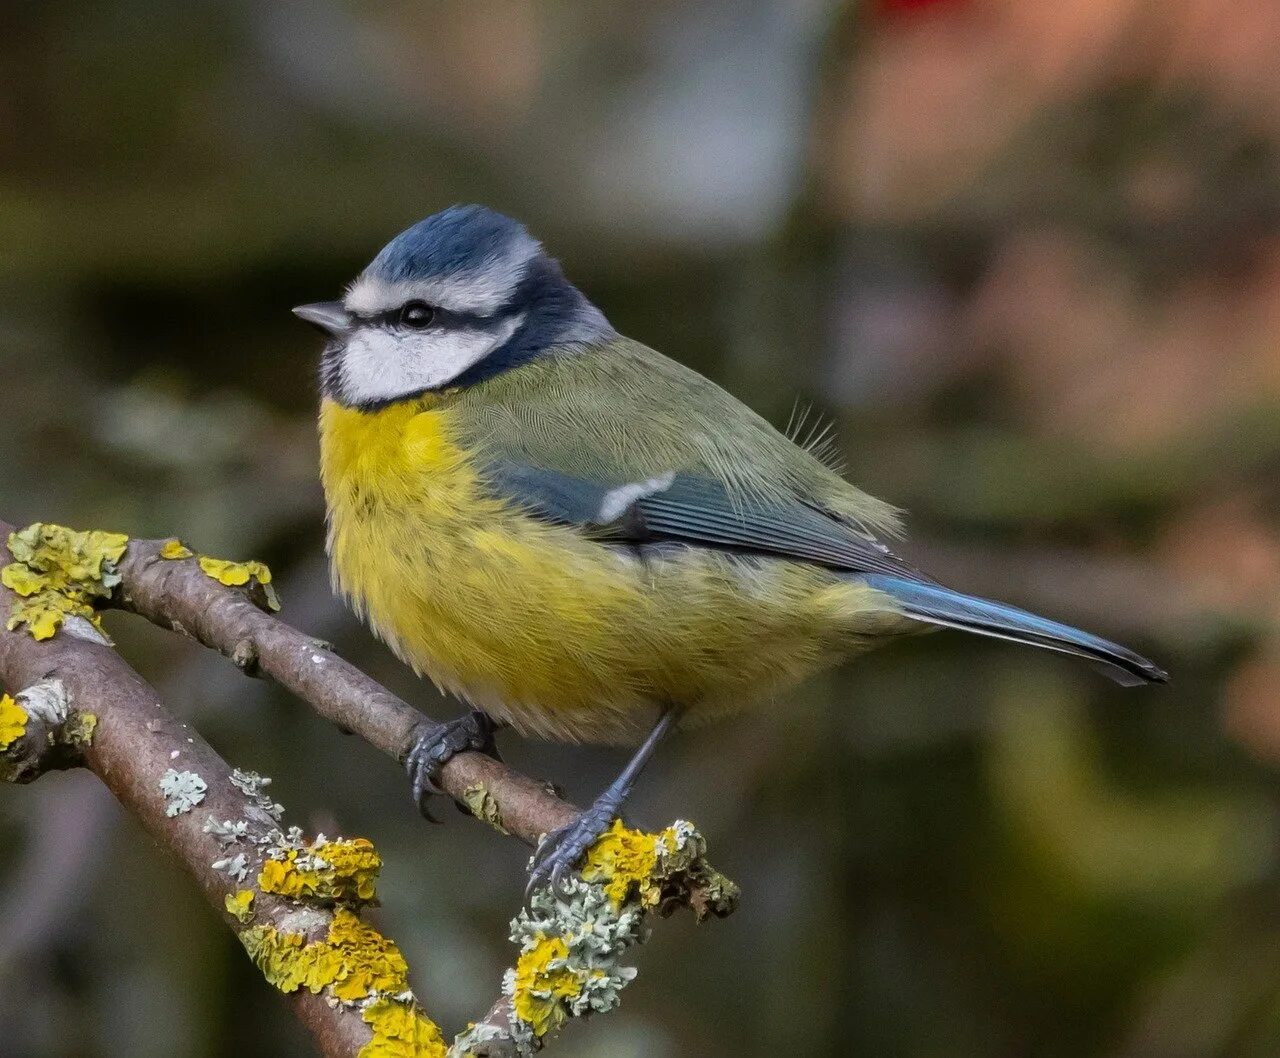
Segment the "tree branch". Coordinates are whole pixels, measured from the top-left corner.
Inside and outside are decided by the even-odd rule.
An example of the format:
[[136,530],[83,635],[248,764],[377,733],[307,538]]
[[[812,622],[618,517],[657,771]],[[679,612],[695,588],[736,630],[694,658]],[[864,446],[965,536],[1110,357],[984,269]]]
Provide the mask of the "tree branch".
[[[251,593],[223,585],[202,570],[195,556],[178,559],[160,557],[165,541],[132,540],[118,567],[122,580],[117,597],[120,606],[221,652],[250,674],[269,676],[346,732],[354,733],[402,764],[422,727],[436,723],[320,643],[282,621],[251,601]],[[540,837],[572,820],[580,810],[536,781],[483,754],[465,751],[451,759],[441,771],[440,785],[454,799],[472,809],[474,814],[532,846]],[[733,906],[719,885],[703,885],[696,875],[682,878],[683,891],[670,893],[658,908],[665,914],[684,903],[699,917],[728,915]],[[0,534],[9,529],[0,522]]]
[[[269,676],[340,728],[357,735],[402,764],[422,726],[434,722],[334,653],[328,645],[305,635],[255,605],[248,593],[223,585],[203,571],[194,557],[174,560],[159,557],[163,541],[132,540],[118,568],[122,577],[118,604],[159,625],[187,635],[228,657],[248,674]],[[468,752],[457,755],[442,769],[441,786],[458,802],[465,803],[468,788],[483,784],[499,804],[504,828],[527,843],[535,845],[540,835],[569,821],[578,811],[538,783],[481,754]]]
[[[248,673],[270,675],[337,724],[402,762],[420,732],[434,723],[319,643],[264,612],[273,599],[265,566],[198,557],[175,541],[132,541],[122,535],[37,525],[17,533],[0,521],[0,533],[21,563],[0,550],[0,575],[23,599],[0,587],[0,609],[23,631],[0,631],[0,682],[22,688],[19,706],[0,700],[0,778],[26,782],[49,768],[87,764],[191,873],[272,984],[288,994],[327,1055],[383,1052],[382,1043],[414,1045],[416,1053],[444,1056],[444,1039],[408,990],[407,968],[394,945],[357,920],[354,911],[372,898],[372,877],[381,862],[363,840],[306,845],[299,832],[279,830],[279,808],[244,774],[233,772],[198,735],[166,713],[153,690],[112,651],[92,620],[95,606],[116,605],[221,651]],[[568,1018],[611,1009],[634,971],[617,960],[644,938],[644,913],[690,906],[698,918],[727,915],[736,904],[737,888],[705,862],[702,837],[683,820],[654,835],[615,825],[590,851],[568,895],[540,889],[511,925],[521,944],[520,959],[504,980],[503,997],[457,1041],[450,1053],[490,1056],[531,1053]],[[541,785],[482,755],[464,752],[443,767],[440,785],[478,818],[531,844],[578,812]]]
[[[0,619],[0,683],[16,692],[33,687],[44,688],[46,694],[60,694],[72,723],[93,715],[92,732],[80,741],[55,742],[56,753],[43,752],[59,723],[33,714],[21,746],[12,746],[6,756],[20,755],[27,781],[45,767],[67,767],[80,762],[93,771],[143,827],[194,879],[215,911],[236,931],[244,927],[226,910],[225,899],[238,889],[235,878],[211,866],[227,852],[217,838],[203,828],[206,818],[239,819],[245,815],[245,794],[232,783],[232,768],[191,728],[170,715],[152,688],[106,644],[66,633],[40,643],[22,631],[5,631]],[[357,1053],[373,1034],[357,1009],[331,1005],[326,996],[301,989],[288,996],[296,1014],[310,1030],[324,1055],[347,1058]],[[206,787],[198,809],[167,816],[168,803],[160,788],[161,779],[170,769],[197,774]],[[256,919],[284,930],[294,909],[285,902],[261,899]],[[326,933],[334,915],[317,908],[306,935]],[[16,597],[0,587],[0,613],[7,613]],[[8,563],[8,552],[0,545],[0,569]],[[9,527],[0,523],[0,539],[8,536]]]

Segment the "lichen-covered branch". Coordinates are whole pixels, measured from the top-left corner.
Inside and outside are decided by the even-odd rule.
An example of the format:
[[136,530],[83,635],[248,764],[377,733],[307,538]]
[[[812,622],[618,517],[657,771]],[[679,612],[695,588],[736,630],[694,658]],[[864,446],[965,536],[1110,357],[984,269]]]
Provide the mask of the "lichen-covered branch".
[[[246,672],[269,676],[344,730],[355,734],[402,763],[422,726],[434,722],[317,641],[274,616],[255,576],[242,579],[211,576],[200,558],[175,541],[131,540],[117,565],[121,581],[116,598],[122,606],[162,626],[190,636],[229,657]],[[579,810],[534,780],[485,755],[467,751],[454,757],[443,767],[439,782],[445,791],[483,821],[530,844],[574,818]],[[691,907],[699,918],[729,914],[734,904],[720,877],[711,872],[709,886],[695,873],[676,878],[657,910],[665,915],[681,904]]]
[[[490,1058],[529,1058],[571,1018],[607,1012],[618,1006],[621,991],[635,976],[636,970],[623,962],[628,950],[648,939],[648,913],[669,899],[671,881],[705,869],[703,838],[691,824],[680,820],[656,835],[633,830],[616,820],[589,851],[579,873],[562,892],[550,886],[539,889],[511,923],[511,940],[518,945],[518,959],[504,976],[502,998],[455,1042],[453,1054]],[[732,883],[706,875],[701,882],[708,891],[732,888]],[[735,894],[724,890],[718,897],[731,902]]]
[[71,709],[65,686],[60,679],[49,678],[21,689],[13,697],[0,693],[0,781],[19,783],[31,782],[45,771],[79,763],[82,748],[91,742],[98,718],[91,712]]
[[[433,722],[337,655],[326,645],[286,624],[253,602],[254,582],[239,590],[206,573],[197,557],[168,545],[173,558],[162,557],[166,542],[132,540],[118,567],[122,580],[117,598],[120,605],[162,626],[190,636],[227,656],[249,674],[268,676],[312,706],[321,715],[402,763],[422,725]],[[440,785],[460,803],[486,792],[497,814],[490,819],[527,843],[570,820],[577,810],[536,782],[483,755],[462,752],[443,768]]]
[[[407,969],[395,945],[357,918],[358,907],[370,900],[378,859],[367,841],[304,844],[300,832],[279,828],[280,806],[265,795],[262,778],[233,770],[196,732],[167,711],[153,690],[101,637],[73,626],[39,641],[26,631],[0,628],[0,683],[15,693],[0,696],[0,762],[7,778],[27,782],[45,770],[83,764],[97,775],[161,846],[191,874],[209,902],[239,937],[271,983],[284,992],[326,1056],[400,1053],[378,1048],[409,1037],[435,1041],[435,1054],[444,1055],[443,1041],[408,993]],[[18,597],[0,587],[0,610],[9,613]],[[8,563],[9,551],[0,547],[0,568]],[[406,1053],[431,1053],[423,1047]]]
[[[0,556],[0,608],[0,682],[21,689],[0,699],[0,777],[25,782],[49,768],[87,764],[192,873],[270,983],[290,995],[327,1054],[382,1058],[403,1054],[445,1058],[444,1038],[409,990],[406,965],[395,945],[358,918],[360,907],[372,901],[379,860],[371,844],[361,839],[304,841],[300,830],[280,827],[281,808],[264,792],[267,779],[231,770],[197,734],[165,713],[154,692],[113,651],[97,619],[102,605],[119,605],[222,651],[248,673],[271,675],[333,721],[401,761],[428,719],[318,643],[270,615],[278,606],[265,565],[200,557],[177,541],[133,541],[115,534],[38,524],[17,532],[0,522],[8,553]],[[596,843],[566,893],[542,889],[511,923],[519,957],[504,979],[502,997],[446,1051],[453,1056],[531,1055],[570,1018],[611,1010],[636,971],[620,962],[625,951],[647,938],[647,915],[691,906],[698,918],[729,913],[736,904],[737,888],[706,863],[701,835],[682,821],[655,835],[615,825]],[[571,818],[576,810],[538,784],[489,758],[468,752],[444,768],[440,784],[476,817],[529,843]]]

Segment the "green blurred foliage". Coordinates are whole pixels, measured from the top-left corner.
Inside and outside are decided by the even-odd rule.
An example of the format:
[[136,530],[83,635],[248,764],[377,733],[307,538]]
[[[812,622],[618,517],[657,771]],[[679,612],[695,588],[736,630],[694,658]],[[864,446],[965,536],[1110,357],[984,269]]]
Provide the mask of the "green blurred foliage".
[[[1047,6],[974,0],[622,5],[493,1],[161,4],[108,0],[96,5],[11,4],[0,43],[0,514],[183,538],[203,551],[268,560],[291,618],[431,713],[457,709],[404,671],[329,594],[314,436],[316,339],[288,315],[291,304],[333,296],[395,230],[453,201],[483,201],[524,218],[620,329],[710,374],[781,425],[800,401],[833,421],[852,480],[910,509],[914,538],[902,549],[943,579],[1124,638],[1171,668],[1170,688],[1129,694],[1060,661],[948,634],[886,649],[728,724],[687,735],[658,761],[633,811],[643,822],[693,817],[746,895],[737,917],[701,929],[679,919],[658,928],[618,1014],[569,1029],[555,1047],[568,1056],[815,1054],[1165,1058],[1272,1055],[1280,1050],[1276,769],[1280,762],[1280,120],[1280,5],[1077,0]],[[309,1042],[186,882],[86,774],[0,792],[0,1053],[22,1056],[308,1054]],[[420,997],[451,1032],[486,1008],[513,953],[503,939],[522,887],[523,850],[458,817],[433,830],[417,818],[398,770],[297,703],[182,640],[116,616],[119,647],[233,763],[271,774],[294,823],[374,839],[387,860],[379,921],[406,949]],[[508,759],[589,798],[619,764],[617,751],[524,744],[506,737]]]

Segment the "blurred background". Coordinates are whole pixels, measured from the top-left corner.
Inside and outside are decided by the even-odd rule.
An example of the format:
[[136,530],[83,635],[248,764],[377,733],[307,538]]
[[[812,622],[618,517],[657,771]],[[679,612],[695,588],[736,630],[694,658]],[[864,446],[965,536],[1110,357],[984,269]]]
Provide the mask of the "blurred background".
[[[910,510],[913,537],[902,553],[958,587],[1010,600],[1125,641],[1171,669],[1172,686],[1125,693],[1080,665],[950,633],[884,649],[738,721],[682,737],[657,761],[632,813],[641,823],[694,818],[745,897],[735,918],[695,929],[685,916],[658,928],[617,1014],[567,1028],[556,1054],[647,1058],[768,1054],[1185,1058],[1280,1055],[1280,62],[1280,3],[1179,0],[905,0],[601,4],[488,0],[7,4],[0,52],[0,514],[183,539],[204,552],[269,561],[291,618],[435,716],[458,709],[406,673],[331,597],[326,578],[314,430],[318,341],[287,309],[335,295],[391,234],[452,201],[481,201],[523,218],[620,329],[706,372],[781,426],[800,404],[831,423],[852,480]],[[187,882],[88,774],[57,774],[0,794],[0,1055],[30,1056],[309,1054],[310,1042]],[[121,649],[233,763],[270,774],[294,824],[373,838],[387,859],[378,922],[406,949],[419,995],[450,1034],[486,1009],[513,954],[504,926],[520,899],[525,851],[447,810],[444,828],[424,825],[392,763],[219,658],[130,618],[109,620]],[[533,745],[505,736],[508,760],[589,799],[620,765],[620,751]]]

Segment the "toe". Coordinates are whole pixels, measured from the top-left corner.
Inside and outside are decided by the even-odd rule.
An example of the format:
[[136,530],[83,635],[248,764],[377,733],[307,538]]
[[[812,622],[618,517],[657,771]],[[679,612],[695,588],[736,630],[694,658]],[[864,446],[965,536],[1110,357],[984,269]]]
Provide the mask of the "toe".
[[483,715],[474,712],[444,724],[423,723],[405,760],[405,766],[410,778],[413,796],[426,818],[436,821],[425,808],[426,800],[430,795],[444,793],[438,781],[441,768],[456,754],[471,749],[484,751],[492,747],[492,726]]
[[563,894],[583,858],[597,839],[608,827],[614,814],[608,805],[597,805],[589,809],[569,824],[544,837],[531,861],[529,882],[526,888],[526,898],[538,888],[548,884],[556,894]]

